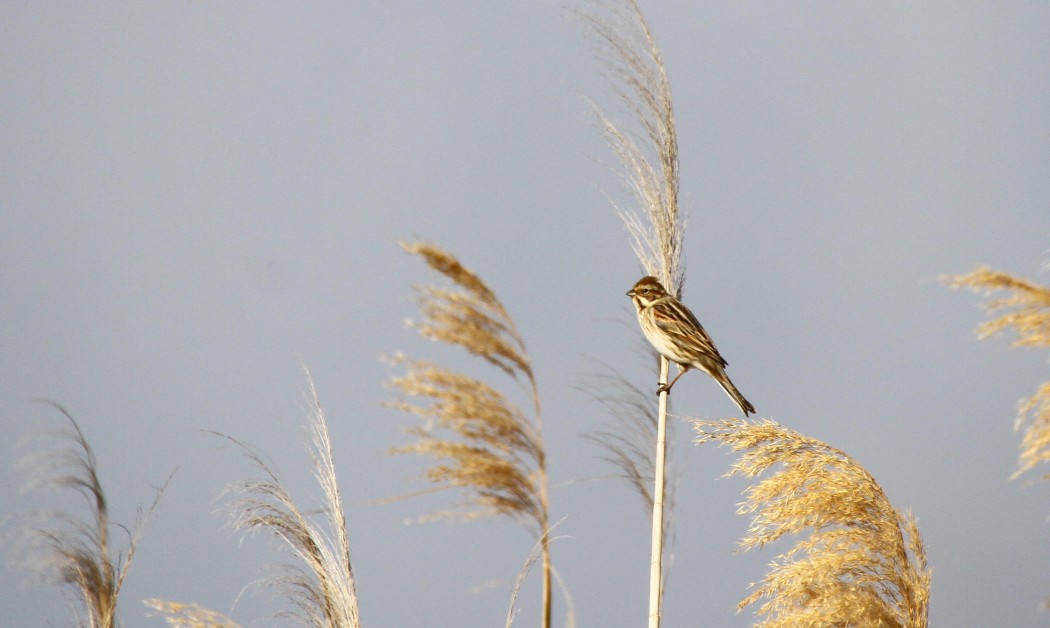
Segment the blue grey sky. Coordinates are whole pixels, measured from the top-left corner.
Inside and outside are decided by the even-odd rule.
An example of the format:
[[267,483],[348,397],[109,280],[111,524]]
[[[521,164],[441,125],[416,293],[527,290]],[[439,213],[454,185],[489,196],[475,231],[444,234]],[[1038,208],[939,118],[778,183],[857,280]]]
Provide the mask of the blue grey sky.
[[[415,315],[410,286],[432,278],[397,246],[398,239],[429,239],[459,256],[498,292],[528,343],[541,388],[558,533],[553,556],[581,626],[639,626],[647,610],[648,520],[640,502],[583,436],[607,424],[602,408],[577,387],[606,364],[643,386],[656,385],[648,363],[637,359],[639,339],[626,291],[641,274],[606,194],[626,202],[585,98],[614,103],[585,37],[559,3],[375,2],[348,3],[2,3],[0,13],[0,509],[5,516],[35,508],[79,508],[72,496],[20,494],[19,442],[62,423],[37,397],[61,402],[75,415],[95,448],[116,519],[130,523],[171,471],[178,470],[143,539],[121,598],[123,626],[161,626],[139,602],[151,597],[203,604],[249,625],[284,606],[250,584],[284,557],[262,538],[242,539],[224,528],[221,489],[251,472],[242,455],[201,430],[221,431],[258,446],[306,506],[316,500],[304,445],[303,363],[310,367],[329,420],[345,500],[363,620],[367,626],[501,626],[513,581],[533,541],[511,521],[412,525],[402,523],[454,500],[450,494],[374,506],[371,502],[419,488],[420,461],[386,455],[409,421],[383,404],[394,370],[379,359],[397,351],[473,369],[459,353],[420,339],[402,321]],[[943,626],[1046,626],[1039,602],[1050,595],[1050,486],[1010,481],[1020,437],[1011,430],[1017,402],[1050,377],[1044,352],[1007,350],[1009,338],[976,342],[977,297],[944,288],[937,277],[985,265],[1044,281],[1050,228],[1050,5],[1042,3],[643,2],[667,61],[678,121],[686,232],[686,299],[730,362],[729,374],[763,416],[846,450],[875,475],[895,505],[916,515],[933,567],[931,623]],[[673,442],[682,473],[665,607],[666,625],[747,626],[753,615],[734,610],[781,546],[746,555],[733,553],[748,521],[734,513],[744,481],[721,479],[732,458],[717,449],[695,447],[684,424]],[[0,606],[11,626],[67,625],[71,604],[5,562],[0,571]],[[674,387],[675,412],[698,417],[732,416],[737,410],[713,382],[694,372]],[[523,590],[520,626],[538,621],[538,578]],[[566,601],[556,598],[556,623],[564,625]]]

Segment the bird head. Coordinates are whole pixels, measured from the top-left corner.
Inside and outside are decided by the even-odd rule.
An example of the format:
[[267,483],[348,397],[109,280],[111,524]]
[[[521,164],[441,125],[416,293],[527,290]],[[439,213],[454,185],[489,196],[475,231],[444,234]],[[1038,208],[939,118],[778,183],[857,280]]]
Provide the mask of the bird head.
[[667,294],[661,283],[654,276],[646,276],[637,282],[626,294],[631,297],[640,308],[645,307],[658,299],[667,296]]

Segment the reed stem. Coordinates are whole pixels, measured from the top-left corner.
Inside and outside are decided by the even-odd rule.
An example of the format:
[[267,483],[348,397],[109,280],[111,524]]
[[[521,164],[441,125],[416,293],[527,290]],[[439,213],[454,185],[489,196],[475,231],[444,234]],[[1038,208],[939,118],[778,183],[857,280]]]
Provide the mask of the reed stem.
[[[661,612],[662,584],[663,531],[666,445],[666,421],[668,394],[665,390],[659,396],[657,436],[654,473],[650,586],[649,615],[649,628],[659,628]],[[669,361],[661,355],[659,383],[664,386],[668,381]]]

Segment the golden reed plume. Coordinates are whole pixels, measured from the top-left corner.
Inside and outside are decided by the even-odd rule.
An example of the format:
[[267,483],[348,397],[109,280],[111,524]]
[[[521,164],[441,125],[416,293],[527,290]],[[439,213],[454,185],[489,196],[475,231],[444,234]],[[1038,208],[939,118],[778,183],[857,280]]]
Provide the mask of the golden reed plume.
[[[998,317],[983,323],[977,329],[979,337],[986,338],[1012,328],[1018,336],[1011,346],[1050,348],[1050,288],[984,267],[980,267],[969,274],[942,277],[944,281],[953,288],[965,287],[986,295],[1004,291],[1009,296],[989,300],[983,305],[989,314],[1000,313]],[[1033,395],[1020,403],[1014,429],[1024,432],[1015,478],[1050,460],[1050,381],[1042,384]]]
[[167,624],[175,628],[243,628],[241,625],[221,613],[202,607],[196,604],[186,604],[152,598],[143,601],[146,606],[163,616]]
[[429,267],[453,282],[454,287],[416,286],[417,302],[423,318],[415,327],[422,336],[462,347],[510,376],[522,386],[533,407],[530,417],[498,389],[481,380],[430,362],[397,356],[392,361],[405,367],[406,373],[389,381],[402,395],[390,405],[420,418],[421,422],[406,431],[416,440],[392,451],[397,454],[416,453],[436,460],[424,475],[438,490],[459,489],[464,499],[452,508],[434,513],[432,517],[452,516],[468,519],[493,515],[509,515],[532,531],[540,546],[543,564],[542,626],[549,628],[551,620],[551,564],[550,559],[548,483],[538,390],[525,344],[507,310],[492,291],[477,275],[462,265],[453,255],[427,243],[402,243],[405,250],[422,258]]
[[758,626],[765,628],[796,626],[872,626],[922,628],[927,626],[931,574],[915,519],[896,510],[871,474],[840,450],[769,421],[750,422],[736,419],[716,421],[696,420],[697,443],[717,442],[740,454],[726,476],[766,477],[748,489],[737,513],[751,516],[750,527],[739,545],[745,551],[761,547],[791,534],[801,537],[793,548],[777,557],[755,591],[740,602],[738,609],[757,603]]

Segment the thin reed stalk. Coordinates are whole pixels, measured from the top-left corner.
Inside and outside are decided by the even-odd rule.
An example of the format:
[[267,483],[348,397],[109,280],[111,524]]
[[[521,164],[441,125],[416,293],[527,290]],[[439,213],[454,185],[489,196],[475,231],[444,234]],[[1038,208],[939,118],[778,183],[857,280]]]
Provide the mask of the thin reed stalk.
[[[649,628],[659,628],[661,620],[664,574],[663,564],[665,536],[665,516],[664,503],[666,490],[667,420],[668,392],[664,391],[659,395],[658,408],[658,427],[654,468],[654,493],[652,522],[649,606]],[[669,362],[661,356],[658,382],[663,385],[668,382]]]
[[298,610],[282,614],[292,616],[311,626],[341,628],[360,628],[360,621],[355,577],[351,565],[347,526],[336,476],[332,449],[325,417],[312,380],[307,371],[309,424],[311,439],[308,448],[316,480],[321,487],[324,500],[321,510],[326,521],[323,527],[298,506],[273,470],[252,447],[228,435],[213,433],[239,446],[261,476],[236,483],[230,489],[235,496],[229,507],[233,514],[232,527],[236,530],[267,533],[279,540],[305,566],[285,565],[281,574],[271,578],[267,583],[282,593]]
[[800,537],[793,548],[777,557],[755,591],[740,602],[737,610],[757,603],[758,627],[771,628],[806,626],[871,626],[921,628],[927,627],[931,573],[927,565],[925,550],[914,518],[895,509],[872,475],[844,452],[769,421],[752,422],[736,419],[717,421],[694,421],[699,443],[716,442],[740,454],[725,477],[765,478],[748,488],[737,513],[752,516],[748,532],[739,545],[745,552],[790,536]]
[[[33,485],[72,490],[86,499],[89,516],[85,519],[68,512],[46,513],[46,522],[30,529],[30,546],[25,561],[26,567],[46,581],[73,589],[83,603],[86,617],[76,622],[91,628],[113,628],[116,624],[118,599],[146,524],[159,503],[168,482],[157,489],[153,502],[147,509],[138,511],[137,522],[133,530],[111,521],[108,501],[99,476],[99,465],[94,451],[74,417],[62,405],[51,403],[68,422],[71,429],[56,432],[60,438],[70,443],[69,448],[23,459],[22,465],[37,478]],[[128,535],[126,544],[115,544],[111,538],[111,529],[114,525]]]
[[510,516],[531,531],[537,540],[543,565],[541,626],[550,628],[552,615],[552,570],[549,533],[549,491],[538,387],[525,344],[507,310],[492,291],[476,274],[465,267],[452,255],[429,243],[402,243],[407,252],[420,256],[430,268],[452,281],[455,287],[417,286],[417,301],[424,319],[415,326],[422,336],[461,347],[516,380],[530,399],[532,408],[530,417],[498,389],[478,379],[429,362],[397,356],[392,361],[406,368],[405,374],[389,382],[402,396],[390,405],[420,418],[422,423],[406,430],[415,442],[391,450],[396,454],[416,453],[438,461],[426,471],[425,478],[439,490],[456,489],[464,498],[451,509],[434,513],[432,517],[452,516],[467,519],[496,515]]
[[[670,86],[661,53],[648,23],[636,0],[627,0],[619,4],[602,3],[599,9],[579,16],[588,29],[597,52],[607,68],[606,76],[612,89],[626,109],[628,117],[643,131],[638,133],[618,124],[602,109],[594,107],[604,136],[623,167],[622,182],[634,197],[638,210],[616,207],[630,238],[633,249],[646,274],[657,277],[672,295],[680,298],[684,275],[682,256],[684,222],[678,207],[679,179],[677,141]],[[658,628],[663,594],[664,516],[667,405],[669,396],[664,392],[659,399],[654,475],[650,583],[649,627]],[[668,383],[668,360],[660,356],[658,384]]]

